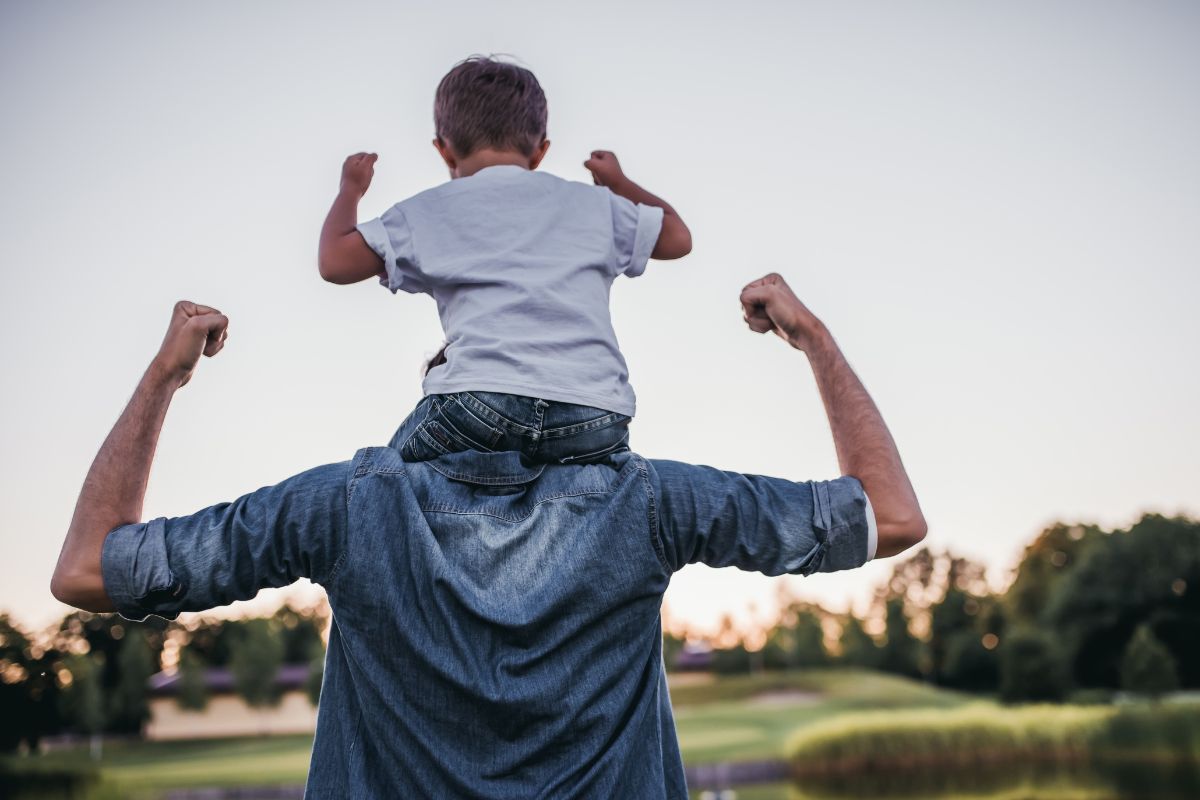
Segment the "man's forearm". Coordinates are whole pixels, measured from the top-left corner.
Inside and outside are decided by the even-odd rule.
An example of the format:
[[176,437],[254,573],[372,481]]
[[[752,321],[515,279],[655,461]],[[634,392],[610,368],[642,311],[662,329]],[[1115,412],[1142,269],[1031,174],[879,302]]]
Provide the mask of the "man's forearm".
[[879,527],[878,557],[894,555],[924,537],[925,525],[916,496],[893,439],[876,405],[827,330],[822,330],[806,350],[829,421],[842,474],[857,477],[871,501]]
[[113,611],[99,568],[104,541],[108,533],[121,525],[140,521],[149,474],[161,428],[177,384],[153,363],[141,380],[131,399],[99,451],[85,479],[52,581],[52,591],[59,600],[90,611]]

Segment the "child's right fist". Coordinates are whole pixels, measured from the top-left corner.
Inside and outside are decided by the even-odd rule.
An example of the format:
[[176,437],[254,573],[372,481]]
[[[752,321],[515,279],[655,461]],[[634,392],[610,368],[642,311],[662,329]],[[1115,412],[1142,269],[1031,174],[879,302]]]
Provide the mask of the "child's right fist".
[[373,176],[373,166],[378,157],[376,153],[360,153],[348,156],[342,167],[341,186],[344,191],[354,191],[361,197],[369,189]]
[[626,179],[615,154],[609,151],[598,151],[592,151],[590,158],[583,165],[593,174],[594,184],[611,188]]

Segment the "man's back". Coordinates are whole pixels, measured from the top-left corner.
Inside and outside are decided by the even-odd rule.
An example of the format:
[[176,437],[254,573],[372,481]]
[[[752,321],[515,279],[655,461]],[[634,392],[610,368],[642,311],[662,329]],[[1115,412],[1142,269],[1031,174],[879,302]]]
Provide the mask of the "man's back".
[[630,456],[619,467],[527,468],[511,453],[488,457],[469,452],[425,464],[404,464],[393,450],[365,451],[349,499],[349,538],[342,564],[326,586],[334,614],[309,795],[335,797],[340,787],[370,785],[355,797],[685,797],[678,757],[664,759],[663,734],[675,742],[671,719],[660,717],[661,661],[660,601],[669,578],[648,513],[648,478],[644,461]]
[[105,587],[117,609],[130,619],[212,608],[306,576],[327,589],[333,618],[308,787],[309,797],[671,798],[687,796],[663,673],[659,609],[670,575],[689,562],[800,574],[857,567],[868,559],[867,500],[857,479],[802,483],[618,454],[605,464],[524,466],[517,454],[465,452],[422,463],[406,463],[391,448],[371,448],[340,464],[327,465],[189,516],[121,526],[106,537],[102,559]]

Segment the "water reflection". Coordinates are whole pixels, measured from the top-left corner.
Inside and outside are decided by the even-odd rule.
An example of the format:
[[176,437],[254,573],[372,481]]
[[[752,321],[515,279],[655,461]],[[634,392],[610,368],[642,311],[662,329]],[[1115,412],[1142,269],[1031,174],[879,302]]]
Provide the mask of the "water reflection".
[[1200,764],[1174,761],[1151,764],[1101,760],[1095,763],[1072,768],[1028,764],[1023,766],[980,765],[977,770],[955,772],[924,770],[917,773],[885,776],[866,774],[836,779],[808,780],[794,784],[781,783],[716,790],[697,786],[691,797],[703,800],[918,800],[1111,800],[1195,800],[1200,797]]
[[[776,795],[781,800],[847,800],[865,798],[886,798],[897,800],[1079,800],[1193,800],[1200,797],[1200,765],[1193,763],[1167,762],[1161,764],[1102,762],[1076,767],[1026,765],[982,766],[972,772],[927,770],[906,774],[876,775],[864,774],[833,779],[805,780]],[[759,794],[756,800],[769,800],[771,794]],[[749,795],[739,791],[737,800],[745,800]]]

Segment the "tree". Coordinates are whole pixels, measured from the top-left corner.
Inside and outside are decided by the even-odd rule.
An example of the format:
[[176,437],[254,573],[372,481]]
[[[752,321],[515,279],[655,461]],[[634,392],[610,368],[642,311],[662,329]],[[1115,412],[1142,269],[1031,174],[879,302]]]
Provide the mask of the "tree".
[[1144,516],[1127,531],[1120,531],[1098,538],[1082,555],[1077,565],[1064,577],[1049,600],[1044,619],[1060,639],[1076,684],[1085,687],[1117,688],[1121,682],[1121,664],[1127,643],[1140,625],[1148,622],[1175,659],[1181,685],[1186,688],[1200,687],[1200,548],[1200,522],[1151,514]]
[[24,630],[5,614],[0,614],[0,752],[18,748],[22,743],[32,750],[37,748],[41,737],[61,728],[59,689],[57,681],[59,653],[53,648],[46,648],[26,634]]
[[209,698],[206,676],[207,668],[201,658],[189,645],[182,649],[180,656],[179,671],[180,675],[177,702],[180,707],[186,710],[201,711],[207,707]]
[[311,656],[313,646],[323,646],[321,632],[325,624],[325,619],[313,610],[296,610],[287,604],[276,611],[272,618],[283,641],[283,662],[289,664],[300,664],[307,663]]
[[885,626],[886,640],[880,656],[880,669],[903,676],[915,678],[920,677],[919,660],[920,643],[912,634],[908,626],[908,619],[905,614],[903,599],[894,598],[886,602],[886,611]]
[[1073,525],[1057,523],[1042,531],[1034,541],[1027,546],[1005,598],[1007,616],[1019,625],[1036,626],[1043,621],[1043,614],[1062,582],[1073,570],[1090,547],[1106,538],[1106,534],[1095,526]]
[[1066,695],[1069,688],[1069,681],[1061,653],[1054,641],[1046,632],[1031,628],[1019,628],[1009,634],[1000,647],[1000,695],[1002,700],[1009,703],[1030,702],[1060,702]]
[[101,684],[103,667],[97,662],[97,655],[89,653],[68,656],[64,663],[71,677],[68,689],[63,693],[61,702],[64,714],[71,726],[90,737],[92,759],[99,759],[101,750],[101,733],[105,727],[107,715],[105,709],[103,688]]
[[997,688],[999,677],[999,668],[997,651],[987,647],[978,633],[969,629],[956,632],[948,639],[945,659],[937,680],[943,685],[965,691],[980,692],[992,692]]
[[146,719],[142,713],[129,714],[119,713],[112,702],[118,695],[128,697],[144,696],[146,674],[126,680],[122,675],[123,661],[121,654],[129,636],[136,634],[149,652],[150,674],[157,668],[168,622],[152,617],[141,623],[131,623],[114,614],[94,614],[77,610],[65,616],[54,636],[54,646],[57,651],[66,654],[90,653],[95,657],[102,694],[108,699],[106,729],[118,733],[137,733]]
[[141,628],[133,624],[124,634],[117,652],[118,670],[118,682],[110,697],[110,719],[113,728],[140,734],[143,726],[150,716],[147,681],[159,668],[156,656]]
[[777,625],[769,632],[766,646],[763,650],[763,658],[766,666],[775,669],[814,668],[827,665],[829,658],[824,642],[824,633],[820,608],[807,603],[796,601],[786,606]]
[[841,629],[840,642],[841,655],[840,662],[847,666],[869,669],[876,669],[880,666],[881,654],[881,649],[875,641],[866,631],[861,621],[853,615],[849,615],[844,621]]
[[1121,664],[1121,686],[1126,691],[1155,698],[1179,688],[1179,682],[1175,664],[1170,652],[1155,636],[1149,625],[1143,624],[1138,628],[1125,649]]
[[277,705],[282,698],[278,683],[278,674],[283,661],[284,643],[269,619],[253,619],[245,622],[230,660],[230,666],[237,691],[252,708]]
[[743,643],[739,641],[736,645],[727,648],[713,649],[712,654],[712,669],[715,673],[724,675],[739,674],[749,674],[752,670],[752,662],[751,655]]
[[930,677],[936,682],[945,684],[950,643],[957,637],[965,635],[976,640],[980,637],[975,632],[976,621],[974,615],[978,610],[980,604],[972,596],[951,584],[940,602],[931,608],[929,639],[928,645]]

